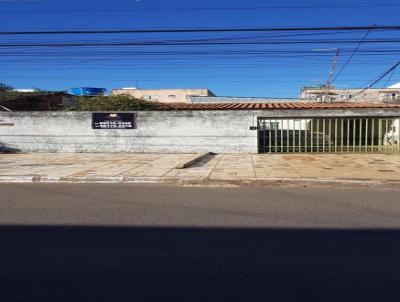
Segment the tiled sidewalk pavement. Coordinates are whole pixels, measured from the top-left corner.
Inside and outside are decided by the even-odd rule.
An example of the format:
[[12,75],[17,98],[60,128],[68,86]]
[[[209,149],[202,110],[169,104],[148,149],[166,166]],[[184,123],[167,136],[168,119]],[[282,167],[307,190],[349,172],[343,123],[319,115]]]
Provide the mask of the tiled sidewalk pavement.
[[31,154],[0,154],[0,176],[35,176],[58,177],[78,177],[82,178],[101,177],[133,176],[148,177],[163,177],[175,167],[180,161],[191,158],[194,154],[93,154],[81,153],[77,154],[55,153],[48,154],[40,153],[33,153]]
[[361,180],[368,179],[382,179],[400,181],[400,155],[372,154],[320,154],[316,155],[302,154],[297,155],[258,155],[254,156],[254,165],[257,178],[270,177],[280,177],[332,179],[357,179]]
[[[344,180],[348,179],[357,180],[381,180],[400,181],[400,154],[292,154],[227,154],[225,155],[217,155],[213,160],[206,165],[206,169],[212,171],[209,174],[210,179],[215,180],[265,179],[278,178],[311,179],[325,179]],[[182,176],[186,175],[191,169],[184,171]]]
[[142,177],[190,179],[199,180],[246,180],[290,178],[295,179],[379,180],[400,181],[400,155],[370,154],[265,154],[230,154],[210,156],[185,169],[173,169],[178,163],[192,158],[194,154],[68,154],[54,153],[50,154],[36,153],[34,154],[0,154],[0,177],[27,176],[59,177],[90,178],[124,177],[129,178]]

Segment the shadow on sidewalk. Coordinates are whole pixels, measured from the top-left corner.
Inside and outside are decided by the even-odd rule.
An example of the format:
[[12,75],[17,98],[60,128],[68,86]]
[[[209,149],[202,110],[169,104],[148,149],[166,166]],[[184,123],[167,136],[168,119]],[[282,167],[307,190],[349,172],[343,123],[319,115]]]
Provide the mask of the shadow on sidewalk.
[[400,301],[400,232],[387,230],[366,231],[350,230],[252,229],[219,229],[107,227],[0,226],[0,301],[251,301]]
[[4,144],[1,141],[0,143],[0,154],[5,153],[5,154],[14,153],[20,153],[21,151],[21,150],[14,148],[9,147]]
[[196,162],[188,167],[188,168],[203,167],[207,165],[210,161],[214,159],[217,155],[216,153],[213,153],[208,155],[199,161]]

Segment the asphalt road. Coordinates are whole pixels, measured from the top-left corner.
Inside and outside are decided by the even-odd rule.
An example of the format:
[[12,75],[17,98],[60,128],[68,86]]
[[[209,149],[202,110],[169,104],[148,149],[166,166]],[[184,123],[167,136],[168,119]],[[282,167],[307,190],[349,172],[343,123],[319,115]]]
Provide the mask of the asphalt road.
[[0,301],[400,301],[400,190],[390,189],[346,188],[203,188],[148,185],[118,185],[0,184]]

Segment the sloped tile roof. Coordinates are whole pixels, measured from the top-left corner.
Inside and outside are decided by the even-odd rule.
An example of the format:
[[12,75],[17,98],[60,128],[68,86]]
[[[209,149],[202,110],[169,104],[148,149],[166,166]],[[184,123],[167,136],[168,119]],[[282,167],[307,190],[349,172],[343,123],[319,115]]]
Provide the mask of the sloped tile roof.
[[400,109],[400,104],[365,103],[306,103],[294,102],[290,103],[287,102],[283,103],[164,103],[160,106],[165,110],[286,110],[302,110],[325,109],[396,109]]

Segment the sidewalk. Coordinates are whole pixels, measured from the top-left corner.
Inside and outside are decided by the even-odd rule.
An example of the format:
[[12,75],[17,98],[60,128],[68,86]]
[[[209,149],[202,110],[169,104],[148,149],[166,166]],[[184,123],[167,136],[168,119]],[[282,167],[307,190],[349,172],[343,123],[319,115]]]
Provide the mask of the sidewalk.
[[111,182],[115,183],[124,182],[162,182],[195,184],[222,183],[238,184],[245,183],[282,182],[280,183],[301,182],[376,183],[400,184],[400,155],[370,154],[280,154],[229,154],[208,156],[186,169],[174,169],[178,164],[192,159],[195,154],[86,154],[37,153],[33,154],[0,154],[0,182]]

